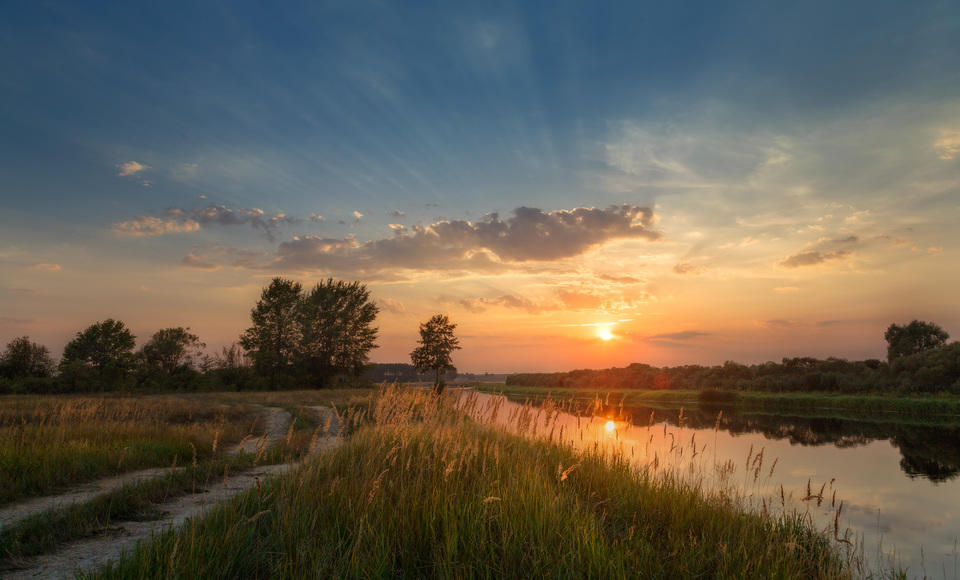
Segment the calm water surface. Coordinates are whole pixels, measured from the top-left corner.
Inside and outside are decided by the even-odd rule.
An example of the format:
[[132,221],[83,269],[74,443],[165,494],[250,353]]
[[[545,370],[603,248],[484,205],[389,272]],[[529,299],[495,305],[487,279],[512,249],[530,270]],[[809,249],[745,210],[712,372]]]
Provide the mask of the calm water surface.
[[607,406],[570,412],[543,406],[517,421],[523,406],[500,397],[471,391],[476,411],[493,417],[494,422],[516,429],[518,423],[528,425],[525,433],[570,442],[579,447],[601,447],[619,451],[639,465],[654,464],[702,480],[707,487],[725,486],[740,489],[759,510],[765,502],[780,507],[781,485],[787,505],[809,514],[815,525],[833,534],[835,514],[842,500],[838,535],[862,544],[863,553],[872,568],[893,558],[913,577],[960,578],[960,559],[957,542],[960,527],[960,426],[919,426],[898,421],[889,416],[852,419],[724,410],[718,423],[718,409],[677,409]]

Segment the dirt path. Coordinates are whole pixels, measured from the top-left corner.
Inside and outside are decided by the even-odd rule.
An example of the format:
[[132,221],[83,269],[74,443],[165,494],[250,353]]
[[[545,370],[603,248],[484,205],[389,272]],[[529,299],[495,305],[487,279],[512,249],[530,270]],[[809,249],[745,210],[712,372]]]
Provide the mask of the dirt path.
[[[0,508],[0,530],[13,525],[23,519],[47,510],[66,507],[71,505],[88,501],[100,495],[115,491],[126,485],[160,476],[170,471],[170,467],[159,467],[128,472],[114,476],[81,484],[76,486],[61,494],[33,498]],[[286,435],[287,430],[293,418],[286,410],[274,407],[263,407],[257,425],[265,431],[263,436],[246,438],[230,452],[237,454],[241,452],[256,453],[261,444],[268,447]]]
[[140,541],[149,540],[151,536],[171,526],[179,526],[200,515],[224,500],[256,486],[257,480],[293,468],[289,463],[256,468],[211,485],[203,492],[180,497],[158,506],[165,513],[160,519],[140,522],[129,521],[116,523],[103,535],[69,544],[57,552],[37,558],[29,567],[11,572],[3,577],[11,579],[26,578],[74,578],[74,569],[91,570],[117,560],[123,550],[130,550]]
[[152,478],[168,473],[171,468],[167,467],[160,467],[128,472],[115,476],[86,483],[76,486],[64,493],[52,496],[45,496],[34,498],[2,508],[0,508],[0,530],[30,516],[52,509],[66,507],[73,504],[85,502],[99,495],[113,491],[125,485]]
[[[183,496],[156,506],[164,515],[158,520],[139,522],[116,522],[106,534],[64,545],[58,552],[41,556],[27,563],[24,568],[12,571],[3,578],[73,578],[75,571],[95,569],[118,559],[122,551],[134,549],[138,542],[149,540],[152,536],[172,527],[180,526],[202,514],[219,503],[256,486],[258,480],[296,468],[299,463],[258,467],[210,485],[204,492]],[[330,408],[318,406],[310,408],[316,412],[319,423],[324,427],[311,448],[310,455],[339,446],[344,441],[340,435],[341,423]],[[267,446],[285,436],[291,420],[289,413],[281,409],[271,409],[265,417]],[[256,452],[263,438],[255,439],[249,452]],[[246,447],[238,446],[236,452],[247,451]]]
[[292,420],[291,414],[285,410],[277,407],[263,407],[258,424],[264,430],[264,435],[259,437],[250,437],[246,438],[234,448],[233,453],[256,453],[262,444],[268,447],[272,445],[277,441],[285,437]]

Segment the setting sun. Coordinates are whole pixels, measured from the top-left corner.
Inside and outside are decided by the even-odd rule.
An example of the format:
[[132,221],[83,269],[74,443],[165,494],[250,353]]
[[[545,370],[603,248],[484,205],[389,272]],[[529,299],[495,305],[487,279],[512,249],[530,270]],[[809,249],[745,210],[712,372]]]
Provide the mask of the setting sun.
[[612,432],[615,430],[616,426],[615,422],[612,420],[608,420],[605,425],[605,428],[607,432]]
[[598,330],[597,334],[600,339],[604,341],[608,341],[614,338],[614,334],[612,332],[609,328],[602,328]]

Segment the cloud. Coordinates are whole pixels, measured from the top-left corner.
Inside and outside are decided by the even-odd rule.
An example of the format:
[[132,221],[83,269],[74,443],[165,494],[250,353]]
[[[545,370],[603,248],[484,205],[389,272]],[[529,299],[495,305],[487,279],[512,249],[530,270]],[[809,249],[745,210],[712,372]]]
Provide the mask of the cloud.
[[37,263],[30,266],[31,269],[48,272],[54,272],[61,271],[62,269],[61,265],[56,263]]
[[672,269],[674,273],[682,275],[689,274],[695,275],[699,275],[706,271],[706,267],[702,266],[698,266],[688,263],[676,263]]
[[779,263],[780,265],[787,268],[795,268],[805,266],[817,265],[828,261],[840,259],[850,256],[853,252],[846,250],[841,250],[824,252],[809,250],[788,257]]
[[401,314],[406,312],[406,308],[401,302],[388,298],[377,299],[376,302],[380,309],[394,314]]
[[392,217],[396,217],[398,218],[405,217],[405,213],[403,211],[397,210],[393,210],[388,214]]
[[661,340],[686,341],[701,337],[710,336],[713,334],[709,332],[697,331],[690,330],[692,331],[684,331],[669,333],[664,333],[648,336],[646,340]]
[[539,304],[529,299],[512,295],[504,295],[494,298],[471,298],[460,300],[459,304],[470,312],[477,313],[482,312],[492,306],[499,306],[507,308],[522,309],[532,314],[536,314],[546,310],[554,310],[558,307],[554,304],[549,304],[545,305]]
[[167,234],[192,232],[200,229],[200,224],[193,220],[187,219],[183,220],[145,216],[139,216],[131,220],[114,223],[111,229],[117,234],[141,237],[157,236]]
[[39,295],[40,293],[37,289],[23,288],[3,288],[2,291],[7,294],[13,295],[32,296]]
[[321,223],[325,221],[325,220],[324,216],[315,213],[311,213],[310,215],[309,213],[309,218],[311,221]]
[[953,160],[960,156],[960,131],[942,131],[941,136],[934,144],[934,148],[939,158],[943,160]]
[[793,293],[798,292],[801,288],[794,286],[780,286],[773,289],[774,292],[783,293]]
[[359,220],[364,217],[364,214],[358,211],[353,211],[352,214],[356,220]]
[[852,235],[844,238],[834,239],[821,238],[814,249],[805,250],[784,259],[778,264],[787,268],[796,268],[821,264],[825,262],[842,259],[853,255],[853,251],[847,248],[860,242],[860,237]]
[[37,319],[33,318],[27,318],[5,317],[0,317],[0,323],[14,325],[28,325],[37,322]]
[[259,268],[263,267],[262,259],[266,256],[265,252],[260,252],[225,246],[210,244],[204,244],[193,248],[181,261],[182,266],[192,268],[210,270],[215,270],[224,265],[235,268]]
[[211,270],[217,270],[220,266],[213,263],[204,261],[195,254],[191,252],[185,256],[181,261],[181,265],[185,267],[198,269]]
[[595,274],[598,279],[618,284],[629,285],[646,283],[646,281],[642,279],[630,276],[620,276],[600,273],[602,274]]
[[133,219],[113,224],[113,231],[120,234],[139,236],[153,236],[197,231],[202,227],[214,225],[225,226],[248,225],[262,232],[268,239],[273,240],[279,226],[283,224],[295,224],[302,221],[279,212],[269,217],[261,208],[243,208],[233,209],[225,205],[211,205],[202,208],[188,209],[173,207],[167,209],[161,217],[139,216]]
[[117,176],[123,177],[134,176],[150,168],[150,166],[134,161],[127,161],[116,166],[118,170]]
[[441,221],[425,226],[418,225],[409,230],[395,229],[392,237],[360,243],[354,237],[338,238],[323,238],[316,236],[302,236],[280,244],[275,265],[282,268],[312,269],[333,272],[374,273],[395,269],[497,271],[526,262],[550,262],[577,256],[605,243],[620,239],[659,240],[663,235],[649,228],[654,219],[653,209],[623,204],[605,209],[581,208],[546,212],[535,208],[521,207],[514,210],[511,218],[503,219],[495,212],[476,222],[463,220]]

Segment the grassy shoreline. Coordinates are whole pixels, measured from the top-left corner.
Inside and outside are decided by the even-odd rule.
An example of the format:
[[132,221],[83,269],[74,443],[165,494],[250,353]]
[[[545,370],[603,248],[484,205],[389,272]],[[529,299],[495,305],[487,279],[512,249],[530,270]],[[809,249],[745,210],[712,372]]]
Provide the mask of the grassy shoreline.
[[598,396],[604,400],[636,406],[668,406],[708,404],[725,408],[803,410],[828,410],[865,413],[886,413],[910,416],[921,415],[925,416],[956,417],[960,422],[960,395],[901,396],[882,394],[805,393],[797,392],[774,393],[751,391],[720,391],[720,396],[713,400],[705,400],[704,391],[692,390],[655,390],[621,389],[602,391],[573,388],[553,388],[495,384],[482,384],[474,388],[483,392],[504,394],[513,399],[542,399],[549,396],[555,399],[568,399],[573,398],[592,399]]
[[124,557],[121,562],[89,575],[96,578],[177,577],[630,577],[849,578],[848,563],[829,537],[808,527],[795,514],[752,513],[736,490],[708,494],[702,487],[653,468],[638,468],[622,455],[576,450],[570,446],[518,436],[471,419],[445,401],[439,405],[427,390],[386,389],[371,405],[368,424],[358,429],[344,446],[322,455],[295,472],[272,479],[179,530],[168,532]]

